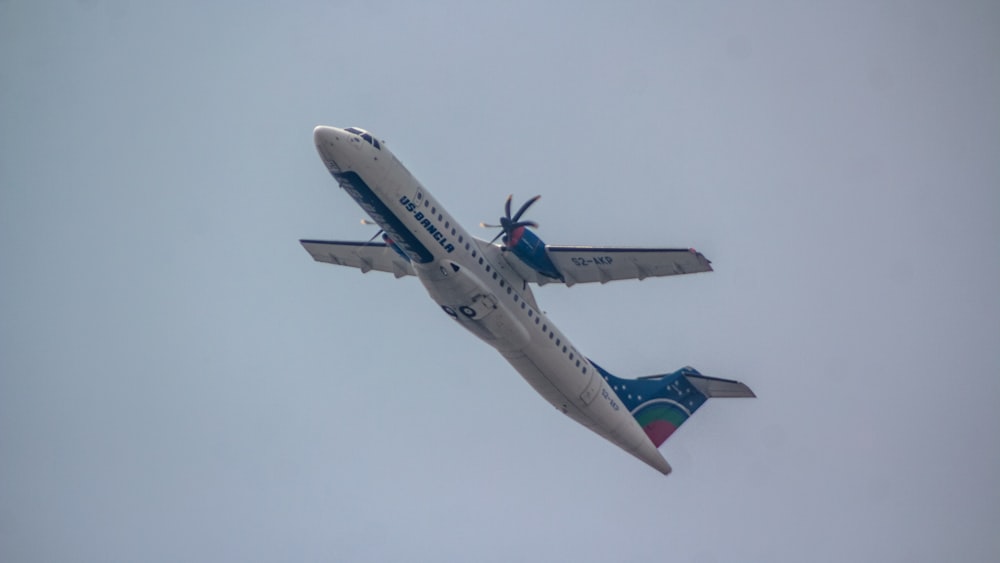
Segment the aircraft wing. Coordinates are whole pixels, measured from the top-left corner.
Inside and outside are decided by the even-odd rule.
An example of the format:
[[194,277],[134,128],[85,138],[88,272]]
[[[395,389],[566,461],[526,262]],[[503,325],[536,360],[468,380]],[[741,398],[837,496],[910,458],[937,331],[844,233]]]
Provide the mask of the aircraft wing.
[[300,242],[316,261],[357,268],[364,273],[374,270],[392,273],[398,278],[408,275],[415,275],[410,263],[397,253],[385,243],[375,242],[353,242],[309,240],[301,240]]
[[[605,283],[609,281],[686,274],[712,271],[710,261],[693,249],[581,246],[569,246],[547,245],[546,249],[549,258],[562,277],[565,284],[569,286],[579,283]],[[508,260],[517,263],[516,269],[528,280],[541,284],[559,282],[555,279],[539,274],[512,255]]]

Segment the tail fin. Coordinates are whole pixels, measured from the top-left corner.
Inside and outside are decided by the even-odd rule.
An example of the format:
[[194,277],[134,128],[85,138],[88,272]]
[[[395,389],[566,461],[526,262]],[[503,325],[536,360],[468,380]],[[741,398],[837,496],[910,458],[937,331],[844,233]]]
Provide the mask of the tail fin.
[[591,362],[617,394],[619,398],[643,429],[654,445],[658,447],[698,409],[710,397],[753,397],[757,396],[742,382],[704,376],[692,367],[686,367],[669,374],[650,376],[632,380],[619,378]]

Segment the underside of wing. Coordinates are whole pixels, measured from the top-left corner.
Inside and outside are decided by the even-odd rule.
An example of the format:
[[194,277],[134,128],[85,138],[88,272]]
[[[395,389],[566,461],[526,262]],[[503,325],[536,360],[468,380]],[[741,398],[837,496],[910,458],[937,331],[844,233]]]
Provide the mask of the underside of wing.
[[[693,249],[676,249],[586,246],[559,246],[549,245],[545,247],[552,263],[562,276],[566,285],[595,282],[604,283],[615,280],[632,279],[686,274],[712,271],[710,261]],[[549,282],[561,281],[549,279]]]
[[391,247],[384,243],[306,240],[299,241],[316,261],[357,268],[364,273],[374,270],[392,273],[397,279],[406,275],[415,275],[410,263]]

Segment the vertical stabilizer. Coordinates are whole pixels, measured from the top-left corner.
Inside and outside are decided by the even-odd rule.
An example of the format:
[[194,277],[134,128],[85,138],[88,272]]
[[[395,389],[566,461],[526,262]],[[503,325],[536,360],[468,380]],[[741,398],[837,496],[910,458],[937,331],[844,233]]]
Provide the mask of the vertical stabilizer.
[[692,367],[685,367],[672,373],[645,377],[637,379],[623,379],[611,374],[591,361],[605,379],[657,448],[664,442],[710,397],[755,397],[754,393],[742,382],[704,376]]

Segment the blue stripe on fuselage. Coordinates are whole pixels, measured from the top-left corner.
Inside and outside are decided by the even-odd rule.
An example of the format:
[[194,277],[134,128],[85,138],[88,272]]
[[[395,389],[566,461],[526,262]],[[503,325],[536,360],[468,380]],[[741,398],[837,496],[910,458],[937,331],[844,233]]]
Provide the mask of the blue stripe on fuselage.
[[428,263],[434,260],[433,255],[405,226],[401,221],[361,178],[358,174],[352,171],[332,174],[339,184],[385,231],[400,249],[407,254],[412,261],[418,263]]

